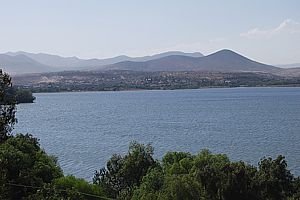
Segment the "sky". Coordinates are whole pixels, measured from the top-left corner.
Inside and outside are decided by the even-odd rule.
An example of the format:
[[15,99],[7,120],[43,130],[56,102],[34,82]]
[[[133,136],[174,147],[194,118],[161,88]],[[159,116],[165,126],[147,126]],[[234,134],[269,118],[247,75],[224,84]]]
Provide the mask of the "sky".
[[190,52],[200,52],[206,55],[222,49],[230,49],[257,61],[269,64],[279,64],[300,63],[300,0],[294,0],[150,0],[25,0],[0,0],[0,53],[22,51],[37,53],[41,52],[66,56],[76,56],[82,58],[106,58],[120,55],[137,56],[150,55],[166,51],[175,50]]

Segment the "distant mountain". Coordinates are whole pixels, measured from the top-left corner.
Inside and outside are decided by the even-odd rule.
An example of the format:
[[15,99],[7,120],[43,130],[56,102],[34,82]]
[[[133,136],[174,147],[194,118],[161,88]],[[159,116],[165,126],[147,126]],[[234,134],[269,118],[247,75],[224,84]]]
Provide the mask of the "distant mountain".
[[254,61],[247,58],[230,50],[222,50],[215,53],[211,54],[207,56],[197,57],[192,57],[181,55],[172,55],[152,60],[141,62],[126,61],[106,66],[104,69],[109,70],[123,70],[146,71],[223,71],[233,71],[264,72],[270,72],[278,70],[279,68]]
[[9,52],[5,54],[0,54],[0,68],[11,74],[38,73],[77,70],[118,70],[149,71],[208,71],[231,72],[267,72],[282,76],[300,76],[300,68],[292,68],[288,69],[285,67],[291,67],[298,66],[298,64],[294,64],[281,66],[286,68],[280,68],[268,65],[251,60],[241,55],[230,50],[222,50],[204,57],[201,53],[186,53],[178,51],[171,51],[150,56],[138,57],[130,57],[123,55],[111,58],[103,59],[82,59],[75,57],[63,57],[55,55],[40,53],[37,54],[24,52]]
[[62,56],[48,54],[40,53],[34,54],[36,53],[30,53],[22,51],[18,51],[20,52],[7,52],[6,55],[15,56],[20,55],[24,55],[42,64],[56,68],[64,70],[64,69],[74,67],[74,68],[78,67],[78,63],[82,62],[80,61],[82,60],[76,57],[60,57]]
[[113,58],[103,59],[80,59],[76,57],[60,57],[62,56],[48,54],[40,53],[34,54],[36,53],[31,53],[20,51],[18,52],[9,52],[5,54],[8,55],[13,55],[11,56],[20,55],[24,55],[32,59],[45,65],[51,66],[51,67],[61,71],[65,70],[80,69],[84,69],[90,67],[98,66],[116,63],[126,60],[130,57],[124,56],[118,56]]
[[280,70],[278,70],[275,72],[273,73],[280,76],[291,77],[300,77],[300,67],[295,67],[297,68],[280,68]]
[[20,55],[24,55],[40,63],[45,65],[50,66],[56,71],[80,69],[84,69],[89,70],[87,69],[101,68],[101,66],[108,65],[120,62],[127,61],[147,61],[160,58],[167,56],[174,55],[181,55],[193,57],[202,57],[203,55],[197,52],[193,53],[186,53],[178,51],[172,51],[159,54],[156,54],[152,56],[136,57],[130,57],[123,55],[111,58],[103,59],[80,59],[76,57],[63,57],[55,55],[41,53],[35,54],[22,51],[17,52],[9,52],[5,55],[15,56]]
[[277,67],[284,68],[300,68],[300,63],[293,63],[291,64],[282,64],[276,65]]
[[12,56],[4,54],[0,54],[0,69],[1,69],[5,72],[9,73],[10,74],[15,74],[32,73],[49,72],[54,70],[54,69],[46,65],[40,63],[24,55],[18,55]]
[[0,54],[0,69],[13,75],[21,74],[50,72],[69,71],[73,70],[80,71],[96,71],[119,70],[128,70],[145,72],[166,71],[184,71],[229,72],[265,72],[284,77],[300,77],[300,68],[285,68],[290,67],[297,66],[297,64],[286,65],[281,68],[268,65],[251,60],[230,50],[222,50],[204,57],[201,53],[186,53],[178,51],[172,51],[150,56],[132,58],[124,55],[106,59],[88,59],[86,60],[75,57],[64,57],[42,53],[36,54],[24,52],[9,52],[5,54]]
[[179,51],[167,51],[169,52],[159,53],[161,54],[156,54],[152,56],[148,56],[132,58],[131,58],[126,61],[140,61],[140,62],[152,60],[162,58],[164,57],[177,55],[178,56],[182,56],[195,57],[195,58],[199,57],[203,57],[204,55],[198,52],[191,53],[187,53]]

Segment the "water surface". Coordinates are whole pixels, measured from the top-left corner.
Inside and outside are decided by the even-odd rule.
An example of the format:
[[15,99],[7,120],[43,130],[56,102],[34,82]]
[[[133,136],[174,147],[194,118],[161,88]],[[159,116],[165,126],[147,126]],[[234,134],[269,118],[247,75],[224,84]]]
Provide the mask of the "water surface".
[[13,132],[30,133],[39,138],[42,146],[48,153],[57,156],[60,164],[66,174],[72,174],[90,180],[95,170],[103,166],[113,153],[123,153],[127,151],[129,142],[133,140],[144,143],[152,143],[155,149],[155,155],[158,159],[168,151],[189,151],[195,154],[206,147],[214,153],[226,153],[233,160],[243,160],[254,165],[264,156],[275,156],[282,153],[287,158],[289,167],[295,175],[300,175],[300,88],[229,88],[221,89],[178,90],[170,91],[141,91],[109,92],[53,93],[35,94],[37,99],[35,104],[18,104],[17,117],[19,122]]

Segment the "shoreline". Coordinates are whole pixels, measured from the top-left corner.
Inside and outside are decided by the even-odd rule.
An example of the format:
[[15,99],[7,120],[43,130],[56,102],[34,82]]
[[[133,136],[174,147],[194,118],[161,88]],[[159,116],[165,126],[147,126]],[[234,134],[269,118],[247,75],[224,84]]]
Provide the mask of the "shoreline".
[[136,89],[118,90],[81,90],[67,91],[49,92],[33,92],[33,94],[40,94],[59,93],[83,93],[90,92],[88,93],[95,92],[129,92],[148,91],[165,91],[184,90],[192,90],[211,89],[224,89],[243,88],[300,88],[300,85],[266,85],[264,86],[243,86],[229,87],[223,86],[225,87],[219,86],[221,87],[216,86],[208,87],[190,88],[186,88],[170,89]]

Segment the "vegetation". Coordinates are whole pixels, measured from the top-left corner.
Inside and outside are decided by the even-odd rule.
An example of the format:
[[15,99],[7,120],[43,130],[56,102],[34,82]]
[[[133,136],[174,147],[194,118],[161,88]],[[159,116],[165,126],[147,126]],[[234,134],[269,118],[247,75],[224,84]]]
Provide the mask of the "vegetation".
[[51,184],[45,184],[43,188],[37,190],[35,194],[31,195],[29,199],[34,199],[32,200],[39,199],[44,200],[48,199],[55,200],[59,199],[78,200],[91,200],[108,199],[107,196],[109,196],[105,193],[103,188],[97,185],[89,183],[83,179],[79,179],[73,176],[65,176],[67,177],[62,177],[54,180]]
[[270,200],[299,199],[299,178],[295,178],[287,168],[287,164],[283,156],[279,156],[275,159],[269,158],[265,158],[260,161],[257,167],[241,162],[231,162],[227,156],[222,154],[213,154],[207,150],[202,151],[196,155],[184,152],[169,152],[163,157],[161,162],[153,160],[146,150],[148,148],[153,149],[148,145],[146,149],[144,145],[134,143],[130,145],[128,154],[124,156],[115,155],[108,161],[106,170],[101,170],[95,173],[94,183],[105,189],[111,198],[123,199],[146,200],[158,199],[183,200],[199,199],[208,200]]
[[17,120],[16,120],[15,116],[16,108],[16,103],[15,98],[12,91],[13,91],[10,75],[1,72],[0,70],[0,144],[4,142],[8,137],[9,136],[12,129]]
[[107,71],[103,72],[91,71],[68,71],[66,72],[59,72],[21,76],[15,77],[14,80],[19,88],[29,89],[33,92],[59,92],[82,91],[108,91],[131,90],[137,90],[141,89],[146,90],[157,90],[190,89],[196,89],[206,87],[239,87],[280,86],[300,86],[300,77],[283,77],[266,73],[240,72],[202,72],[198,71],[174,72],[148,72],[126,71]]
[[93,182],[103,188],[114,198],[119,197],[123,197],[126,199],[132,195],[134,189],[141,184],[143,176],[147,174],[148,170],[154,167],[158,164],[153,158],[153,148],[149,145],[145,146],[136,142],[132,142],[129,147],[128,154],[124,156],[118,155],[113,155],[107,163],[107,168],[103,168],[99,171],[96,171]]
[[127,155],[113,155],[107,163],[106,167],[94,173],[93,183],[71,176],[64,176],[55,157],[47,155],[40,146],[38,140],[29,134],[22,134],[12,135],[11,130],[16,122],[15,115],[15,98],[10,91],[12,87],[10,77],[6,74],[0,73],[0,82],[1,86],[0,95],[0,179],[0,199],[57,200],[70,200],[85,199],[90,200],[101,199],[164,200],[248,200],[300,200],[300,177],[296,177],[288,170],[286,161],[283,156],[279,156],[275,159],[269,158],[264,158],[255,166],[242,162],[233,162],[224,154],[213,154],[206,149],[195,155],[185,152],[169,152],[160,161],[153,158],[154,151],[152,146],[131,142]]
[[204,199],[215,200],[220,199],[224,200],[228,199],[232,200],[237,199],[237,200],[272,199],[287,199],[293,197],[293,192],[296,188],[292,187],[295,181],[287,167],[284,157],[280,156],[274,160],[270,158],[262,159],[258,168],[247,164],[243,162],[231,162],[226,155],[219,154],[215,155],[206,150],[202,150],[198,155],[192,155],[188,153],[184,153],[172,152],[165,155],[161,167],[151,170],[143,179],[141,186],[135,191],[132,199]]
[[31,91],[32,90],[24,89],[16,89],[15,93],[16,97],[16,102],[19,103],[33,103],[36,98],[33,95]]
[[[42,187],[46,183],[50,183],[56,178],[62,177],[63,175],[61,170],[58,166],[55,158],[47,155],[40,147],[38,143],[37,139],[29,135],[17,135],[13,137],[10,137],[4,142],[0,145],[0,169],[1,173],[0,181],[1,185],[0,194],[0,199],[21,199],[30,195],[36,192],[35,187]],[[21,187],[17,185],[27,185],[33,187]]]
[[[169,152],[163,157],[161,162],[153,159],[153,148],[149,145],[143,145],[135,142],[130,144],[129,151],[125,156],[113,155],[107,163],[107,168],[103,168],[95,173],[94,184],[89,183],[82,179],[78,179],[73,176],[64,177],[54,158],[45,154],[40,148],[36,140],[29,135],[17,135],[6,140],[0,147],[1,175],[0,180],[1,188],[0,199],[150,199],[173,199],[180,199],[231,200],[261,200],[266,199],[270,200],[299,199],[300,189],[300,183],[299,178],[294,177],[287,168],[287,164],[283,156],[279,156],[275,159],[268,158],[262,159],[257,167],[241,162],[231,162],[226,155],[210,153],[207,149],[196,155],[183,152]],[[28,188],[22,186],[33,186]]]

